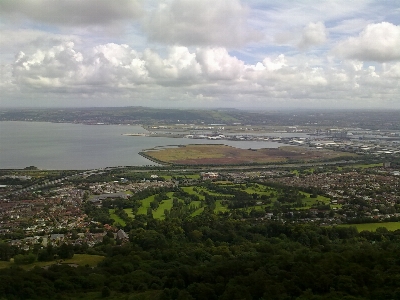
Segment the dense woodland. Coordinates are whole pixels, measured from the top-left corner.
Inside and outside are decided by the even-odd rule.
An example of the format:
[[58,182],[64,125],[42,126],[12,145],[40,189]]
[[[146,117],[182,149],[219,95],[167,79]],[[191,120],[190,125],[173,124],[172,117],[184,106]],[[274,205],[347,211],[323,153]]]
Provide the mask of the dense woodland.
[[[65,246],[56,250],[60,256],[69,257],[74,253],[104,254],[105,258],[96,268],[54,265],[46,269],[37,267],[30,271],[25,271],[18,266],[0,270],[0,299],[69,299],[89,297],[119,299],[269,299],[400,299],[400,231],[389,232],[382,227],[375,232],[357,232],[355,228],[321,227],[306,225],[294,225],[250,219],[245,220],[235,214],[215,215],[208,208],[199,216],[188,218],[168,218],[162,221],[143,215],[129,231],[129,241],[123,243],[114,241],[111,234],[94,248],[77,247],[73,249]],[[11,250],[3,244],[1,248],[1,259],[8,259],[6,252]],[[38,253],[45,261],[47,248]]]

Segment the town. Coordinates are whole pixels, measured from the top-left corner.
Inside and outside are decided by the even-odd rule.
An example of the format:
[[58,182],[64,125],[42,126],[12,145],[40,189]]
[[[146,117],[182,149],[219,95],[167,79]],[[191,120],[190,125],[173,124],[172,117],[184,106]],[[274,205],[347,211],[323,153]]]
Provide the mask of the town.
[[[198,171],[183,169],[174,170],[161,168],[150,170],[143,169],[136,172],[127,167],[100,169],[79,172],[66,176],[50,180],[44,171],[35,180],[35,171],[8,171],[0,177],[1,182],[11,181],[15,184],[0,185],[0,237],[12,246],[25,251],[31,250],[35,247],[58,246],[65,244],[90,247],[103,243],[109,231],[116,240],[119,235],[127,236],[140,219],[145,223],[147,218],[164,219],[171,215],[176,205],[180,210],[180,217],[196,216],[206,210],[219,214],[234,213],[245,219],[264,220],[273,220],[285,223],[314,224],[318,226],[341,226],[345,224],[374,223],[389,221],[397,221],[400,217],[400,167],[398,163],[385,163],[324,165],[289,167],[256,167],[245,170],[232,167],[228,169],[212,170],[203,169]],[[236,197],[242,197],[244,201],[233,204]],[[156,203],[155,197],[160,195],[164,197]],[[99,218],[99,211],[107,213]],[[238,191],[243,193],[237,196]]]

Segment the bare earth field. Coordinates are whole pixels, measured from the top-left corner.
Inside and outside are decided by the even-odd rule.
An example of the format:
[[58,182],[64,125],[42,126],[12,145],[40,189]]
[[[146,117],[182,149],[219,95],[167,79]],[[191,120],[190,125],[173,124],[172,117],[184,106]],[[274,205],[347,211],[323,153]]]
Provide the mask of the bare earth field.
[[283,162],[298,161],[306,162],[307,161],[322,160],[353,156],[355,155],[349,153],[329,150],[300,147],[284,146],[279,148],[257,149],[241,149],[223,145],[189,145],[176,148],[166,148],[159,150],[144,151],[144,154],[153,159],[165,163],[185,165],[223,165],[227,164],[231,165],[240,164],[257,164]]

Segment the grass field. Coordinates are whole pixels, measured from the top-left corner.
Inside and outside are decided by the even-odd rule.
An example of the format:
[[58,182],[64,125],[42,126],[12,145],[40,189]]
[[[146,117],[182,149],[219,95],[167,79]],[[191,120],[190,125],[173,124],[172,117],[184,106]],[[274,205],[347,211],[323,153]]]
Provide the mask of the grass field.
[[220,200],[216,200],[218,201],[215,201],[216,206],[214,210],[215,213],[228,211],[229,209],[225,206],[223,206],[221,202],[223,201]]
[[257,183],[255,187],[248,187],[244,189],[245,192],[249,194],[257,193],[257,194],[261,195],[265,195],[270,196],[271,194],[274,190],[270,188],[258,184]]
[[[188,187],[182,187],[183,190],[188,193],[191,194],[197,195],[201,200],[204,200],[205,198],[205,196],[199,193],[201,192],[205,192],[209,194],[209,195],[218,196],[231,196],[233,195],[222,194],[211,191],[208,190],[202,187],[199,187],[192,186]],[[197,188],[198,192],[197,192],[192,189]]]
[[193,174],[189,175],[185,175],[184,177],[188,179],[199,179],[200,177],[200,175],[198,174]]
[[[173,194],[173,192],[168,192],[167,195],[169,199],[161,201],[158,208],[157,209],[153,211],[153,217],[156,219],[163,219],[165,218],[164,211],[165,209],[170,210],[171,210],[173,202],[172,198]],[[141,201],[142,205],[139,207],[137,215],[138,214],[147,214],[147,210],[150,206],[150,202],[154,201],[155,195],[146,198],[142,200]]]
[[[196,195],[200,198],[198,199],[204,200],[205,198],[205,196],[200,194],[192,189],[196,188],[195,187],[196,186],[190,186],[188,187],[182,187],[182,190],[190,194]],[[196,189],[200,190],[200,188],[198,188]]]
[[170,211],[173,205],[173,200],[171,199],[167,200],[164,200],[160,203],[158,208],[154,211],[153,212],[153,217],[156,219],[163,219],[165,218],[164,211],[166,208],[169,212]]
[[[381,167],[383,166],[383,163],[377,163],[375,164],[361,164],[351,165],[347,167],[350,168],[359,168],[364,169],[368,168]],[[347,168],[346,166],[345,168]]]
[[154,199],[155,195],[150,196],[142,200],[141,201],[142,205],[139,208],[137,214],[147,214],[147,210],[150,206],[150,203],[155,200]]
[[[79,254],[75,254],[73,258],[70,259],[66,259],[61,262],[64,264],[76,264],[81,266],[90,265],[88,266],[93,267],[95,266],[105,258],[102,256],[97,255]],[[49,261],[47,262],[35,262],[31,264],[25,265],[19,265],[22,269],[29,270],[34,268],[35,266],[42,267],[48,266],[57,263],[57,261]],[[10,262],[0,261],[0,269],[5,268],[7,268],[16,265],[12,262]]]
[[269,163],[280,162],[285,162],[291,160],[301,161],[320,160],[344,157],[345,156],[357,156],[346,152],[333,151],[331,150],[317,150],[304,147],[293,147],[285,146],[275,149],[241,149],[223,145],[189,145],[176,148],[164,148],[156,151],[152,150],[144,153],[156,160],[166,163],[180,164],[185,165],[195,165],[210,164],[214,165],[235,164]]
[[[263,210],[267,207],[271,207],[277,199],[276,196],[271,197],[272,193],[277,193],[277,191],[273,188],[259,184],[256,184],[249,186],[242,184],[234,184],[225,180],[221,185],[229,186],[245,192],[249,194],[257,193],[261,196],[265,195],[270,197],[271,203],[251,206],[244,209],[247,211],[256,210]],[[233,195],[217,193],[218,192],[211,191],[201,186],[187,186],[182,188],[182,190],[189,194],[196,195],[199,197],[200,201],[193,201],[189,204],[198,208],[190,215],[195,216],[201,214],[205,207],[200,207],[201,202],[205,200],[205,196],[200,193],[205,192],[211,195],[228,197]],[[160,202],[159,207],[153,211],[153,217],[161,220],[165,218],[165,210],[170,211],[173,205],[173,192],[168,192],[167,195],[170,198]],[[305,205],[304,207],[296,208],[297,209],[308,209],[319,202],[325,204],[330,204],[330,199],[326,197],[319,195],[315,198],[309,198],[310,194],[305,192],[300,192],[306,197],[302,200]],[[153,195],[142,200],[137,214],[146,214],[151,202],[154,201],[155,195]],[[230,211],[228,207],[222,204],[222,200],[216,200],[215,213]],[[110,214],[114,221],[122,225],[126,223],[116,215],[113,210],[110,210]],[[131,209],[125,209],[125,210],[130,218],[134,218],[134,216]],[[335,206],[340,208],[340,205]],[[183,201],[180,198],[179,201]]]
[[383,163],[377,163],[375,164],[358,164],[350,165],[342,167],[337,167],[337,169],[341,171],[341,170],[351,168],[359,168],[364,169],[368,168],[381,167],[383,166]]
[[388,229],[390,231],[394,231],[400,229],[400,222],[385,222],[381,223],[373,223],[353,224],[349,224],[339,225],[337,226],[344,227],[348,227],[353,226],[357,228],[358,232],[365,231],[372,231],[372,232],[376,231],[377,228],[384,227]]
[[123,210],[127,213],[128,217],[133,218],[134,218],[134,215],[131,208],[127,208]]
[[115,212],[115,209],[109,209],[110,218],[114,220],[114,222],[118,223],[122,226],[126,226],[126,222],[113,212]]
[[306,205],[306,206],[300,209],[308,209],[312,207],[314,205],[318,203],[316,202],[321,202],[327,205],[328,204],[330,204],[330,199],[326,197],[319,195],[318,194],[316,198],[310,198],[310,194],[305,192],[299,192],[302,194],[306,196],[306,198],[302,199],[303,203],[307,204]]

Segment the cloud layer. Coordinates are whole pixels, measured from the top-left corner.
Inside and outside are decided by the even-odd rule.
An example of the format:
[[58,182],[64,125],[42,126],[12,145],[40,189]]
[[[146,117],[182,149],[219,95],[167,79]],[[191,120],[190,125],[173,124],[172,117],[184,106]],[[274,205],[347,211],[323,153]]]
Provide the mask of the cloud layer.
[[236,47],[241,46],[249,42],[259,40],[262,36],[249,26],[248,27],[247,20],[249,9],[237,0],[204,0],[200,1],[196,0],[174,0],[170,1],[161,1],[157,8],[152,11],[145,23],[145,27],[150,39],[167,44],[190,45],[207,45]]
[[139,17],[143,13],[141,0],[115,0],[111,1],[105,0],[59,0],[55,1],[51,0],[1,0],[0,7],[2,14],[10,18],[26,18],[36,21],[54,24],[74,26],[100,24],[105,24],[119,20],[125,20]]
[[116,1],[96,0],[57,0],[5,0],[0,2],[0,14],[3,20],[0,24],[0,45],[3,50],[0,54],[0,106],[25,105],[96,105],[109,106],[122,105],[183,106],[187,107],[222,106],[251,108],[284,107],[373,107],[400,108],[400,25],[393,22],[392,14],[384,15],[390,9],[381,5],[367,5],[364,1],[324,3],[316,2],[311,8],[301,2],[289,5],[265,1],[213,0]]

